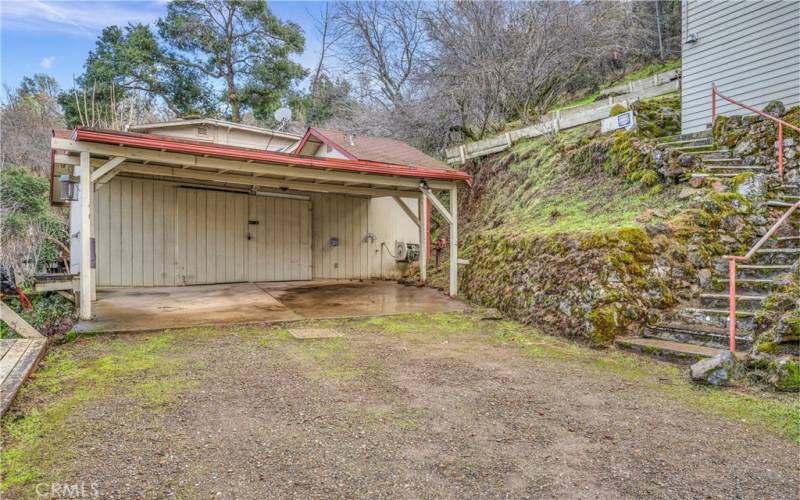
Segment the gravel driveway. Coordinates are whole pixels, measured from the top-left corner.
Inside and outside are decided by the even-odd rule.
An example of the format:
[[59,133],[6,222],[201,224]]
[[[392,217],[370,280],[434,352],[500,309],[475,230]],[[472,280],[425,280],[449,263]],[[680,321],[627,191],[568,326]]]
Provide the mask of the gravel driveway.
[[6,498],[26,498],[39,492],[76,484],[104,498],[362,498],[366,497],[661,498],[796,498],[798,485],[797,402],[791,398],[692,387],[683,369],[621,353],[595,351],[545,336],[515,323],[486,321],[460,313],[308,322],[301,326],[336,329],[340,338],[297,340],[286,332],[297,324],[90,337],[52,348],[33,382],[28,384],[3,423],[6,446],[2,456]]

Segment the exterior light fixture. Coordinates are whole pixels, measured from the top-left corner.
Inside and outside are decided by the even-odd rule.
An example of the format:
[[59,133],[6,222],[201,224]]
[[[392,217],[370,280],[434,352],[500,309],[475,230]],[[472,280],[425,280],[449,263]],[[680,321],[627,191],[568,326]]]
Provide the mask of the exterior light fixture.
[[78,201],[78,195],[76,187],[79,181],[79,178],[68,174],[59,176],[60,188],[60,199],[65,202],[70,201]]
[[695,33],[689,33],[686,38],[686,39],[685,43],[689,44],[693,44],[698,42],[698,35]]

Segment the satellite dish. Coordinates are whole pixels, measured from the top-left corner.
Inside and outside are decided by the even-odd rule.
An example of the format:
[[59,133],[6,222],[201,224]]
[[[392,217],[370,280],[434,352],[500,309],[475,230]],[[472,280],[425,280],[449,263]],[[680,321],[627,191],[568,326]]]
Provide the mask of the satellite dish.
[[288,122],[292,117],[292,112],[290,108],[286,107],[281,107],[274,112],[274,118],[277,122],[282,123]]

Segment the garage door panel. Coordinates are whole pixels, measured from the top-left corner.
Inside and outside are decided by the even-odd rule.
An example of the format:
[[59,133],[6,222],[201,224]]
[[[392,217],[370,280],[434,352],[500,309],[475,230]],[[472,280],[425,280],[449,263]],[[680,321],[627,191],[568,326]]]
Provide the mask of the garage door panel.
[[177,210],[178,232],[178,269],[182,284],[201,284],[245,281],[246,254],[245,239],[246,214],[244,208],[247,202],[247,194],[197,189],[179,188]]
[[311,279],[311,213],[309,200],[277,197],[251,196],[249,202],[249,219],[258,223],[250,226],[251,238],[248,242],[249,267],[247,274],[249,281],[282,281]]

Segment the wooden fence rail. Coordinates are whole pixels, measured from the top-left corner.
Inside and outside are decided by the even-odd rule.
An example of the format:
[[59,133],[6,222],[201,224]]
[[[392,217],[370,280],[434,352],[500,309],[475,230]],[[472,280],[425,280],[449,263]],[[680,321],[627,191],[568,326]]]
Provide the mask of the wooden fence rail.
[[611,109],[615,104],[622,104],[628,107],[634,102],[641,99],[659,96],[680,90],[680,73],[677,69],[643,79],[634,81],[602,91],[606,99],[587,105],[564,109],[546,114],[535,124],[482,140],[446,149],[446,162],[463,164],[467,159],[481,157],[508,149],[517,139],[536,137],[551,132],[555,132],[598,121],[608,117]]

